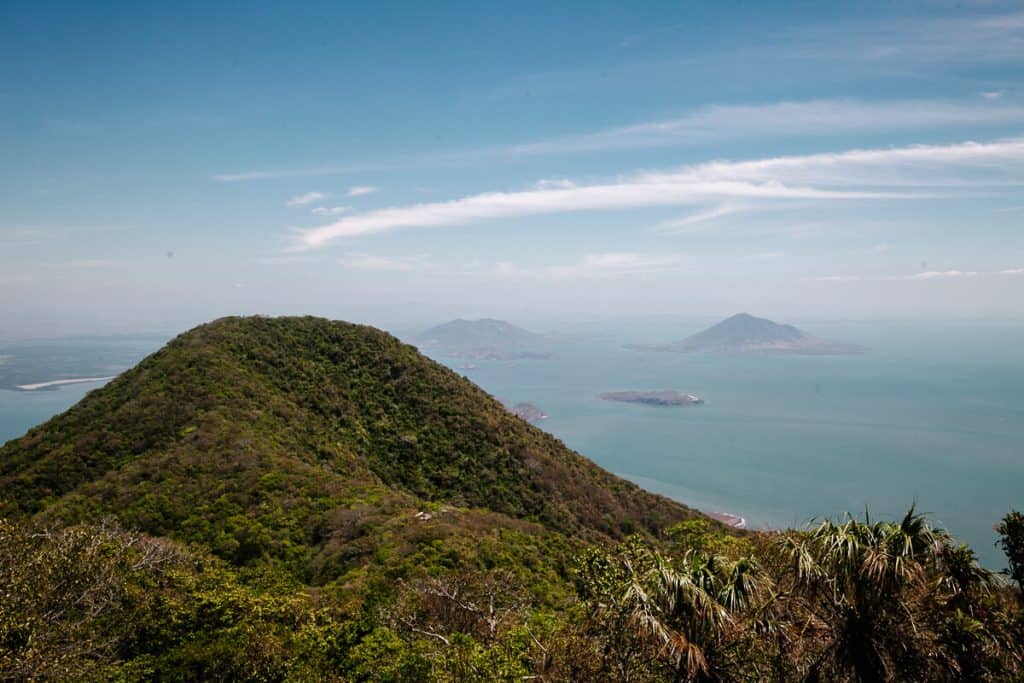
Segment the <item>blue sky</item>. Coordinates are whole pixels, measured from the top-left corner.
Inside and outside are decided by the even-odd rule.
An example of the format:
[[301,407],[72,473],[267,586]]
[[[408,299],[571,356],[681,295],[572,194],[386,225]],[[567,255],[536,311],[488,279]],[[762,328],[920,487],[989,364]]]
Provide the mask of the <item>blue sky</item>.
[[310,313],[378,322],[431,320],[455,315],[722,314],[743,310],[784,318],[845,317],[1020,318],[1024,307],[1024,6],[1001,2],[699,3],[293,3],[9,3],[0,9],[0,336],[169,329],[229,313]]

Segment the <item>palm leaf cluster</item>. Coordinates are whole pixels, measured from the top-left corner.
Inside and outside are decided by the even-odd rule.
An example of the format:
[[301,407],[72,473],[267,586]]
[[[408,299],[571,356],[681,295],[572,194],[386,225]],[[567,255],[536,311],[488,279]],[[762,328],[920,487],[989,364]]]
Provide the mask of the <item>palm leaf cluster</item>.
[[634,537],[611,552],[595,550],[581,559],[578,572],[580,593],[601,646],[593,648],[605,663],[593,678],[690,682],[757,680],[800,681],[1021,680],[1021,619],[1013,604],[1012,590],[979,565],[975,553],[911,508],[901,519],[874,521],[867,517],[824,521],[807,530],[751,537],[747,542],[724,546],[724,552],[710,552],[701,537],[690,550],[678,542],[668,554]]

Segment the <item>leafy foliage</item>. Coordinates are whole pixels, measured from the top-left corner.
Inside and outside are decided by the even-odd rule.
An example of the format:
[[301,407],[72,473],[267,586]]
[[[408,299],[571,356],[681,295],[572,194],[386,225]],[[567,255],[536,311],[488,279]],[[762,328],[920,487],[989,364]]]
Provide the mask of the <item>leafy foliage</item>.
[[[815,529],[778,534],[738,532],[615,477],[509,413],[482,390],[378,330],[312,318],[228,318],[186,333],[68,411],[0,449],[0,680],[510,681],[941,680],[1020,681],[1024,628],[1018,591],[978,566],[975,555],[912,510],[900,521],[824,521]],[[1010,513],[1000,527],[1012,572],[1020,568],[1020,513]]]
[[1000,544],[1009,561],[1008,575],[1017,583],[1019,588],[1024,592],[1024,514],[1014,509],[1005,516],[997,527],[997,532],[1001,535]]

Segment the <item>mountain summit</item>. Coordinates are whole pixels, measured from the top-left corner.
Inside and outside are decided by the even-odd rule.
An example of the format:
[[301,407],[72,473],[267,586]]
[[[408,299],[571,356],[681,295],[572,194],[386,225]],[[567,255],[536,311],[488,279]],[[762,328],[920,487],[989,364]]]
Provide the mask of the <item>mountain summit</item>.
[[[323,318],[224,318],[190,330],[57,417],[0,448],[0,516],[69,523],[114,516],[131,528],[207,546],[231,563],[282,562],[303,580],[322,580],[370,563],[421,551],[420,543],[438,541],[471,556],[502,528],[529,545],[539,538],[558,539],[562,546],[624,537],[633,530],[653,535],[669,524],[696,516],[696,512],[614,476],[511,413],[483,390],[381,330]],[[515,545],[509,536],[499,542],[507,548]]]
[[791,325],[781,324],[745,313],[741,313],[732,316],[698,333],[679,341],[645,348],[652,350],[678,352],[714,352],[725,353],[766,352],[822,355],[859,353],[865,351],[864,347],[819,338]]

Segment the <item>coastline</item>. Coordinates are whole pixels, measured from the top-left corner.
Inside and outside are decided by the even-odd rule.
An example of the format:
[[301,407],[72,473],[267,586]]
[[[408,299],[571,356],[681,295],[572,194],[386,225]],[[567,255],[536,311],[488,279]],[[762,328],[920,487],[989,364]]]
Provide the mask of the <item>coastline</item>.
[[705,515],[722,523],[737,529],[745,529],[747,525],[747,521],[744,517],[730,513],[722,512],[706,512],[702,511]]
[[15,385],[14,389],[21,391],[34,391],[46,388],[85,383],[102,382],[113,380],[115,376],[109,376],[105,377],[97,377],[55,380],[38,383],[19,385]]

